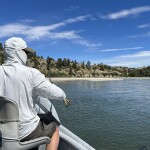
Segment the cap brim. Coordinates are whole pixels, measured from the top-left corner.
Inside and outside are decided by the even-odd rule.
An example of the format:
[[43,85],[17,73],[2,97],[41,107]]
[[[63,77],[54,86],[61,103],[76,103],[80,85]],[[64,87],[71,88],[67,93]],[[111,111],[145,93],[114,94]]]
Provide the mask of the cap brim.
[[34,53],[36,52],[32,49],[28,47],[23,49],[28,53]]

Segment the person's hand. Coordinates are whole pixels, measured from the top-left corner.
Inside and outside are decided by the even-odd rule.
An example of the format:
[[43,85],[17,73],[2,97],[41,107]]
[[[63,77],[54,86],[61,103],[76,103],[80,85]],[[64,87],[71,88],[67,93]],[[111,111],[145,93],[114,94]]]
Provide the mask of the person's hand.
[[69,105],[71,105],[70,101],[68,99],[64,99],[64,103],[67,108]]

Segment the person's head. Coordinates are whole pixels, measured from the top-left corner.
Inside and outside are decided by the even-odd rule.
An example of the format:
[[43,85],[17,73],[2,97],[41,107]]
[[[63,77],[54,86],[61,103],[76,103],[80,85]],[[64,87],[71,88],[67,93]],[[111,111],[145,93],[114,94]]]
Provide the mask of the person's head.
[[22,38],[16,37],[12,37],[5,41],[4,46],[4,55],[6,60],[5,61],[10,63],[13,62],[17,62],[21,63],[25,65],[27,60],[27,53],[34,53],[34,51],[30,48],[28,48],[26,43]]

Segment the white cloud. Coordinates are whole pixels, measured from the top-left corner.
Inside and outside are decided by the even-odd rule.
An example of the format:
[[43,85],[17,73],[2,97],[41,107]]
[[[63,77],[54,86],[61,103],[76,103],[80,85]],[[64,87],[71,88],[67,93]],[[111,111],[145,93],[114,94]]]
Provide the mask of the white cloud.
[[91,17],[90,13],[89,15],[82,16],[78,16],[78,17],[65,20],[63,22],[67,24],[68,23],[72,23],[80,21],[85,21],[86,19]]
[[150,11],[150,6],[144,6],[142,7],[136,7],[129,9],[124,9],[120,11],[111,13],[107,15],[103,16],[99,16],[102,18],[105,19],[115,20],[116,19],[125,18],[130,16],[134,16],[142,13]]
[[34,27],[26,25],[20,24],[9,24],[1,26],[0,27],[0,38],[13,36],[22,35],[26,37],[27,39],[32,40],[36,40],[44,37],[54,39],[76,39],[81,37],[74,32],[76,31],[70,31],[58,32],[60,33],[56,32],[52,32],[54,26],[53,25],[49,26],[38,26]]
[[30,30],[31,27],[26,25],[15,23],[17,24],[8,24],[0,26],[0,38],[13,36],[16,35],[20,35],[18,34],[22,35],[25,30],[25,32],[29,30]]
[[109,49],[105,49],[101,50],[89,51],[92,52],[110,52],[119,51],[132,50],[142,49],[144,47],[133,47],[129,48],[121,48]]
[[54,41],[50,43],[50,45],[54,45],[58,42],[56,41]]
[[91,18],[91,16],[89,13],[88,15],[75,17],[76,18],[72,18],[65,20],[64,20],[61,22],[47,26],[46,27],[47,30],[54,30],[63,26],[67,26],[65,25],[70,24],[82,21],[86,21],[87,18]]
[[123,55],[116,57],[113,58],[108,64],[115,66],[121,66],[136,67],[141,67],[150,65],[149,61],[150,57],[150,51],[142,51],[129,55]]
[[128,55],[122,55],[118,57],[115,58],[133,58],[146,57],[150,57],[150,51],[141,51],[134,54]]
[[65,39],[70,40],[74,43],[87,47],[97,47],[101,46],[101,43],[94,43],[89,41],[78,35],[79,32],[82,32],[80,31],[65,31],[57,32],[56,29],[66,25],[69,24],[75,23],[77,22],[86,21],[87,17],[91,19],[91,15],[86,15],[84,16],[80,16],[73,18],[68,19],[58,23],[45,26],[32,26],[24,24],[18,23],[12,23],[0,26],[0,38],[2,38],[14,36],[23,36],[27,39],[31,41],[32,40],[44,39],[47,38],[55,40],[60,39]]
[[[73,33],[71,30],[69,34],[68,30],[67,32],[59,33],[51,33],[51,31],[66,25],[81,21],[85,21],[86,19],[90,17],[90,15],[86,15],[84,16],[79,16],[74,18],[68,19],[58,23],[46,26],[35,26],[35,27],[19,23],[12,23],[0,26],[0,38],[14,36],[18,35],[22,35],[27,36],[28,39],[33,39],[31,40],[39,39],[43,37],[48,36],[52,38],[53,38],[50,34],[54,35],[54,38],[58,37],[58,38],[62,37],[61,34],[65,35],[69,35],[68,40],[71,36],[72,38],[75,37],[76,39],[77,35],[74,35],[73,37]],[[64,36],[65,38],[67,37],[65,36]]]
[[149,37],[150,36],[150,32],[148,32],[143,34],[137,35],[131,35],[126,38],[136,38],[145,37]]
[[101,46],[103,44],[99,43],[94,43],[83,39],[79,39],[74,41],[73,42],[79,45],[81,45],[87,47],[92,48],[96,47],[97,48]]
[[149,64],[149,59],[142,59],[142,58],[139,60],[135,59],[129,60],[130,59],[118,60],[119,59],[116,60],[114,59],[108,63],[106,64],[113,66],[118,66],[133,67],[139,67],[148,66]]
[[141,67],[150,65],[150,51],[142,51],[129,55],[122,55],[115,57],[111,57],[106,59],[96,60],[90,61],[93,63],[99,63],[101,62],[108,65],[113,66],[119,66],[134,67]]
[[49,33],[48,37],[52,39],[70,39],[68,40],[73,39],[80,39],[81,37],[74,32],[76,31],[64,31],[66,32],[62,32],[56,33],[57,32],[53,33]]
[[28,19],[24,19],[20,21],[26,23],[31,23],[35,21],[36,20]]
[[68,8],[64,10],[67,11],[71,11],[75,10],[79,8],[79,6],[71,6]]
[[138,28],[150,28],[150,24],[143,24],[138,26],[136,27]]

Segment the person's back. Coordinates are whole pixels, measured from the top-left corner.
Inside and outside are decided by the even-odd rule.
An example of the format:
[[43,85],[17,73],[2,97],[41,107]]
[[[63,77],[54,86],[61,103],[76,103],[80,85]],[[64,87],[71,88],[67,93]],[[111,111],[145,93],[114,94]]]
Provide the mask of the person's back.
[[32,103],[36,101],[36,99],[33,100],[33,96],[34,94],[34,98],[40,96],[41,96],[48,99],[46,100],[52,99],[63,100],[68,103],[69,102],[66,98],[64,91],[55,85],[49,82],[41,72],[36,69],[32,68],[26,66],[27,57],[26,52],[30,52],[30,49],[27,48],[26,42],[22,39],[17,37],[14,37],[9,39],[5,42],[4,47],[5,62],[4,64],[0,66],[0,94],[1,96],[5,96],[13,100],[17,103],[19,110],[19,119],[20,123],[19,128],[19,135],[21,140],[24,141],[29,140],[43,136],[47,136],[51,138],[51,143],[47,145],[47,150],[50,149],[57,149],[59,141],[59,132],[57,123],[53,120],[48,125],[41,121],[36,112]]
[[[20,138],[22,138],[29,134],[32,131],[37,127],[39,120],[39,118],[36,113],[33,107],[32,91],[33,89],[32,84],[34,77],[35,69],[30,68],[18,63],[13,63],[11,64],[4,64],[1,66],[0,67],[0,91],[0,95],[2,95],[10,98],[16,102],[18,104],[19,108],[19,116],[20,124],[19,128],[20,134]],[[33,71],[34,69],[34,73]]]

